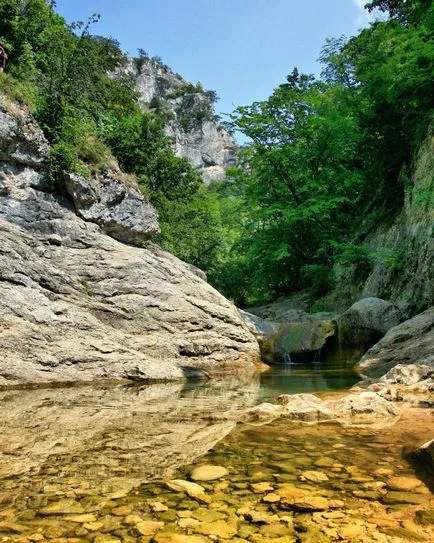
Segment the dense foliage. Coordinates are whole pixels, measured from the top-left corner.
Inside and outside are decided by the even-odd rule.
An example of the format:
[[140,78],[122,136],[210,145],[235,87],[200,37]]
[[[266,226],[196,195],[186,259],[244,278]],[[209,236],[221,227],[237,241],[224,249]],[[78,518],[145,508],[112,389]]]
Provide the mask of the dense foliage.
[[[165,104],[153,103],[147,113],[139,108],[133,81],[117,69],[125,59],[115,39],[92,35],[91,30],[98,17],[68,26],[46,0],[0,0],[0,39],[9,54],[7,73],[0,75],[0,90],[29,104],[51,142],[51,181],[57,184],[63,170],[75,170],[87,175],[102,170],[115,159],[126,172],[136,176],[142,189],[159,210],[162,233],[158,241],[180,257],[206,270],[212,283],[240,305],[267,300],[298,289],[310,288],[314,300],[332,287],[335,263],[354,264],[361,279],[369,273],[371,257],[361,242],[378,222],[393,216],[402,204],[406,177],[399,174],[404,165],[409,165],[432,117],[434,48],[433,43],[434,9],[430,0],[373,0],[366,5],[368,10],[379,9],[389,14],[388,19],[375,22],[352,38],[329,39],[321,52],[322,74],[318,79],[294,69],[268,99],[234,111],[228,128],[243,132],[251,142],[240,153],[238,165],[230,171],[228,179],[207,188],[187,161],[173,155],[170,140],[164,135]],[[186,112],[194,109],[188,100],[199,88],[187,85],[174,92],[171,98],[182,98]],[[138,68],[149,56],[140,49],[137,64]],[[187,129],[196,117],[181,118]],[[208,98],[214,102],[216,95],[208,93]],[[151,59],[161,65],[161,59]]]
[[[184,259],[206,269],[210,268],[221,248],[222,240],[219,214],[213,198],[205,189],[199,175],[186,160],[175,156],[171,149],[170,141],[164,134],[164,114],[144,112],[139,108],[133,79],[116,69],[126,61],[117,42],[111,38],[92,35],[91,30],[100,17],[95,15],[86,22],[79,22],[69,25],[54,10],[54,2],[49,3],[45,0],[0,0],[0,41],[9,53],[7,72],[0,77],[0,90],[28,103],[52,144],[50,160],[51,180],[58,190],[62,190],[60,181],[63,170],[74,170],[86,176],[104,169],[115,159],[125,171],[136,175],[143,191],[158,209],[162,233],[158,241]],[[137,63],[143,62],[149,57],[140,49]],[[161,59],[153,57],[152,61],[161,64]]]
[[[328,40],[320,56],[323,67],[322,77],[317,79],[294,70],[267,100],[237,109],[232,116],[232,128],[243,132],[252,142],[242,153],[242,159],[226,188],[239,202],[240,222],[224,271],[213,277],[219,287],[241,303],[269,299],[309,286],[314,300],[333,286],[332,268],[338,262],[356,264],[360,278],[369,273],[370,257],[360,242],[378,222],[394,215],[402,205],[405,190],[404,177],[399,175],[403,165],[409,164],[423,137],[432,118],[434,49],[433,41],[434,9],[431,2],[422,0],[379,0],[370,3],[367,8],[391,11],[388,19],[374,23],[349,40],[343,38]],[[248,284],[238,289],[239,278],[248,277]]]

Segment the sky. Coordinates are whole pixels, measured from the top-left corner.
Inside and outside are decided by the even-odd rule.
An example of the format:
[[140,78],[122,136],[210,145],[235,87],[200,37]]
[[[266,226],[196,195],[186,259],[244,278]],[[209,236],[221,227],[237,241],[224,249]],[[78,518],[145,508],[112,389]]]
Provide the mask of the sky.
[[368,23],[370,15],[362,9],[367,0],[57,0],[57,10],[69,22],[86,19],[94,13],[101,14],[101,20],[91,32],[117,39],[125,52],[135,55],[138,48],[143,48],[152,56],[157,55],[176,72],[194,83],[201,82],[207,90],[215,90],[220,98],[216,108],[218,113],[231,113],[238,105],[247,105],[256,100],[266,99],[296,66],[301,72],[319,74],[320,68],[317,62],[322,46],[328,37],[351,36]]

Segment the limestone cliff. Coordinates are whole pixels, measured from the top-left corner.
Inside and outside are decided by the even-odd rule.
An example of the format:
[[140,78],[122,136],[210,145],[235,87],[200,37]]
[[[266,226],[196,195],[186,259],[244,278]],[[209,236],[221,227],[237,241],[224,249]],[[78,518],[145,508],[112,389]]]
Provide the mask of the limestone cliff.
[[46,183],[45,161],[49,147],[38,127],[24,108],[8,103],[0,98],[0,386],[54,383],[71,383],[111,379],[158,380],[183,378],[205,372],[212,375],[252,370],[258,352],[255,340],[243,323],[234,306],[178,259],[156,247],[144,249],[122,243],[138,244],[159,231],[156,213],[132,181],[127,185],[118,171],[89,180],[73,175],[65,176],[64,196],[52,193]]
[[434,180],[433,176],[434,166],[434,123],[415,158],[411,168],[405,169],[401,173],[405,187],[405,196],[404,205],[392,224],[382,222],[364,239],[359,242],[367,247],[371,258],[369,274],[361,280],[357,278],[357,266],[335,267],[336,287],[332,295],[325,298],[324,304],[327,309],[340,311],[344,310],[356,300],[373,296],[391,301],[399,307],[403,319],[411,317],[434,304]]
[[122,71],[133,76],[142,104],[146,107],[163,114],[166,119],[166,134],[172,138],[174,152],[179,156],[187,158],[193,167],[200,170],[205,183],[225,177],[225,169],[234,162],[237,147],[233,138],[224,128],[219,125],[214,112],[212,93],[207,93],[201,86],[193,85],[161,63],[152,59],[144,58],[139,61],[129,57]]

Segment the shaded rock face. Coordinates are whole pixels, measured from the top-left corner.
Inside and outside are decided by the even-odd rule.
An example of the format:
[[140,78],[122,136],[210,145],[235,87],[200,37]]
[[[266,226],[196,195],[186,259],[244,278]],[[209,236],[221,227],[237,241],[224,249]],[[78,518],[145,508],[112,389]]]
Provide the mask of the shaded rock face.
[[[311,362],[315,360],[319,360],[326,345],[332,346],[336,328],[333,315],[325,313],[309,314],[302,310],[289,309],[282,299],[277,303],[250,309],[256,313],[240,311],[241,316],[255,335],[259,343],[263,360],[270,363]],[[274,319],[269,321],[258,314]]]
[[225,169],[234,163],[237,146],[232,136],[223,128],[219,126],[214,114],[213,103],[208,95],[192,91],[182,92],[190,83],[158,62],[146,59],[138,66],[132,58],[128,58],[122,72],[132,75],[136,82],[136,86],[143,104],[149,107],[152,101],[160,101],[167,113],[166,134],[173,139],[173,150],[178,156],[187,158],[191,165],[196,169],[200,170],[205,184],[225,177]]
[[398,325],[402,318],[399,309],[391,303],[374,297],[360,300],[354,304],[337,319],[337,324],[339,336],[339,340],[342,345],[357,346],[364,348],[370,347],[374,344],[392,327]]
[[354,277],[355,267],[335,266],[336,289],[324,301],[329,308],[341,312],[355,300],[362,297],[377,297],[391,301],[399,308],[404,318],[409,318],[434,304],[434,260],[433,241],[434,215],[433,211],[434,193],[433,175],[434,167],[434,122],[416,157],[411,171],[402,171],[402,184],[407,187],[403,206],[392,225],[382,224],[362,242],[374,256],[369,276],[361,282]]
[[[24,130],[11,136],[12,145],[1,150],[4,154],[0,166],[0,340],[2,351],[0,366],[0,386],[14,386],[26,384],[67,383],[88,382],[103,379],[181,379],[205,371],[212,375],[253,370],[253,362],[258,356],[257,343],[241,319],[235,307],[178,259],[156,247],[145,250],[125,245],[105,235],[97,224],[85,221],[77,216],[70,200],[39,190],[44,184],[44,155],[49,148],[35,125],[35,143]],[[100,203],[110,192],[99,180],[96,188],[91,184],[73,189],[85,215],[86,191],[99,190]],[[25,112],[18,110],[13,114],[3,115],[2,133],[7,134],[7,126],[27,126]],[[121,219],[113,226],[116,210],[114,205],[109,212],[109,230],[122,228],[125,239],[128,231],[121,212]],[[25,156],[23,163],[15,151],[18,147]],[[133,226],[130,241],[138,239]],[[30,156],[38,166],[30,166]]]
[[378,343],[368,350],[360,361],[359,366],[361,371],[371,377],[378,377],[384,375],[395,366],[398,364],[402,365],[417,364],[434,367],[434,308],[430,308],[424,312],[390,329],[387,333]]

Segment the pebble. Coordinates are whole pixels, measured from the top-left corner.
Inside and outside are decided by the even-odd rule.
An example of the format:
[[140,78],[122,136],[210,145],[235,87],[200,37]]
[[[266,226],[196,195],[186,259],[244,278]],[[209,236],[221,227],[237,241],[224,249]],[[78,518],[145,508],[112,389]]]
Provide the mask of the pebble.
[[159,530],[164,527],[164,522],[152,521],[144,521],[140,522],[135,526],[141,535],[148,536],[152,536]]
[[325,473],[318,471],[305,471],[300,475],[300,479],[308,480],[316,483],[325,482],[329,480],[329,478]]

